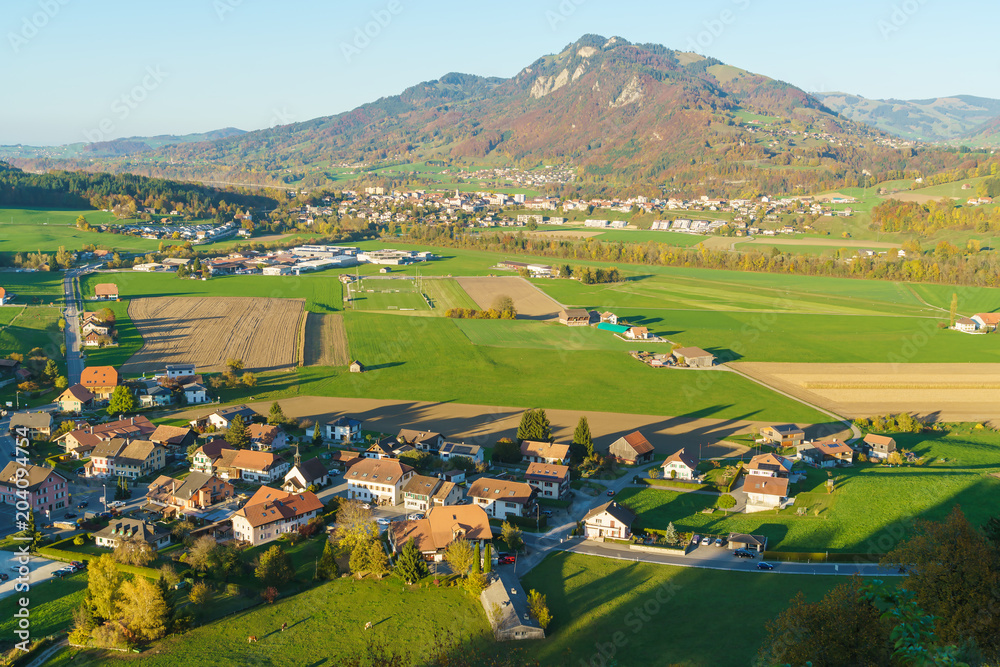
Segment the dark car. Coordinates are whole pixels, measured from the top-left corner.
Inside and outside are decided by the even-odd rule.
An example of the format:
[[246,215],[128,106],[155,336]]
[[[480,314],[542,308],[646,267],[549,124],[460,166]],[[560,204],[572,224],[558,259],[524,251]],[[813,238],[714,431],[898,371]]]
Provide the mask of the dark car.
[[748,550],[741,548],[734,550],[733,555],[740,558],[753,558],[755,557],[754,553]]
[[76,507],[82,509],[88,507],[89,504],[88,501],[80,501],[82,502],[78,503]]
[[5,573],[0,572],[0,581],[6,581],[9,579],[9,575],[8,575]]
[[758,570],[774,570],[774,565],[767,562],[762,561],[758,562],[756,566]]
[[81,561],[71,561],[69,564],[79,571],[80,570],[85,569],[86,565],[86,563]]
[[606,495],[609,496],[613,496],[615,495],[615,491],[613,489],[609,489]]
[[553,514],[552,510],[544,510],[540,513],[544,516],[549,517]]
[[68,519],[73,519],[78,517],[79,516],[75,513],[71,512],[68,512],[63,516]]
[[503,554],[498,557],[498,564],[502,565],[515,563],[516,559],[514,555],[507,554]]

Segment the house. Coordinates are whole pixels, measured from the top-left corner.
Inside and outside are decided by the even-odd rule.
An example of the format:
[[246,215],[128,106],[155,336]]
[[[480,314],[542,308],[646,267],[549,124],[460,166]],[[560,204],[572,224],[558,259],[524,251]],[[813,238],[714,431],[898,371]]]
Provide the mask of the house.
[[663,472],[663,479],[694,480],[700,477],[696,468],[700,460],[696,456],[689,452],[687,448],[683,448],[666,458],[660,466]]
[[648,463],[652,461],[654,452],[653,447],[649,442],[638,430],[616,440],[610,445],[609,452],[618,462],[632,464]]
[[454,505],[461,501],[463,497],[462,489],[455,484],[435,477],[430,477],[413,474],[402,488],[404,506],[409,510],[426,511],[435,506]]
[[55,401],[61,412],[72,413],[78,413],[92,406],[95,398],[93,393],[81,384],[75,384],[69,387],[60,394]]
[[[518,577],[515,573],[501,568],[496,570],[495,580],[480,594],[480,601],[484,609],[490,610],[491,625],[496,641],[536,639],[544,639],[546,634],[529,612],[527,597]],[[492,616],[493,610],[500,610],[496,616]]]
[[240,416],[245,424],[249,425],[256,419],[262,418],[262,416],[254,410],[245,405],[240,405],[220,409],[200,419],[195,419],[190,422],[193,428],[212,426],[219,430],[228,430],[232,421],[236,416]]
[[600,323],[608,323],[614,325],[618,325],[618,317],[616,314],[609,312],[605,312],[600,314]]
[[626,540],[631,539],[631,526],[636,517],[635,513],[613,500],[589,511],[583,519],[585,537],[589,539],[600,538],[608,538]]
[[95,332],[89,332],[82,336],[82,346],[87,347],[100,347],[104,339],[102,339],[101,335]]
[[762,553],[766,550],[767,538],[761,535],[750,535],[746,534],[730,533],[727,539],[727,545],[730,550],[742,549]]
[[457,485],[466,483],[466,471],[459,469],[447,471],[437,473],[438,477],[439,478]]
[[525,481],[534,488],[539,498],[562,499],[570,492],[570,474],[569,467],[563,465],[539,463],[530,463],[525,474]]
[[113,475],[130,479],[136,479],[161,469],[166,465],[166,447],[144,440],[136,440],[127,444],[114,460],[113,465]]
[[767,443],[783,447],[796,447],[801,444],[805,436],[804,431],[796,426],[791,424],[784,424],[782,425],[772,425],[764,427],[760,429],[760,437]]
[[339,470],[345,470],[351,467],[355,463],[362,459],[355,451],[333,451],[329,459],[330,464]]
[[115,475],[115,461],[128,444],[126,438],[113,438],[98,442],[90,453],[90,459],[85,466],[85,476],[106,478]]
[[463,443],[445,442],[440,450],[439,455],[443,460],[448,460],[455,457],[460,457],[465,458],[477,464],[484,463],[484,453],[483,448],[477,445],[470,445]]
[[362,423],[360,420],[346,417],[340,417],[339,419],[332,421],[326,423],[324,431],[324,439],[344,443],[357,442],[362,439],[361,429]]
[[98,336],[109,336],[114,326],[95,320],[88,321],[80,328],[81,334],[85,335],[94,334]]
[[1000,323],[1000,313],[978,313],[971,318],[978,324],[977,329],[984,329],[988,331],[996,331],[998,326]]
[[319,515],[323,508],[323,504],[316,495],[308,491],[292,493],[263,486],[238,510],[231,517],[235,539],[254,545],[263,544],[274,540],[284,534],[295,532],[315,517]]
[[0,305],[5,305],[10,302],[13,297],[13,294],[9,293],[2,287],[0,287]]
[[32,440],[48,439],[51,435],[53,421],[50,412],[29,412],[25,413],[17,412],[10,416],[9,426],[11,434],[26,433],[28,438]]
[[893,452],[897,450],[897,444],[893,438],[869,433],[865,437],[863,441],[869,448],[869,458],[885,459]]
[[799,459],[822,468],[850,465],[853,463],[854,450],[846,444],[835,439],[823,441],[808,443],[799,446],[798,453]]
[[965,318],[964,317],[957,320],[954,326],[954,329],[961,332],[970,333],[974,333],[983,325],[975,319]]
[[97,546],[112,549],[116,548],[122,539],[136,543],[148,545],[156,551],[170,544],[170,532],[155,525],[142,520],[126,518],[118,518],[111,521],[107,526],[93,534]]
[[188,447],[194,443],[196,438],[196,434],[192,429],[185,427],[178,427],[163,425],[159,425],[148,437],[150,442],[164,446],[169,454],[175,457],[180,456],[186,456]]
[[590,318],[590,313],[585,309],[564,309],[559,311],[559,323],[569,326],[589,326]]
[[68,480],[52,468],[30,464],[22,464],[11,460],[0,473],[0,503],[15,506],[20,502],[26,502],[32,511],[51,512],[66,507],[68,500]]
[[784,456],[776,455],[772,453],[765,453],[752,458],[747,466],[748,475],[752,475],[767,477],[780,477],[787,478],[792,468],[792,461]]
[[536,492],[532,486],[526,483],[509,481],[483,477],[473,482],[467,493],[476,505],[481,506],[491,518],[504,519],[510,516],[527,517],[534,511]]
[[746,513],[778,508],[788,499],[788,492],[789,482],[788,478],[778,477],[771,477],[760,475],[749,475],[744,478],[743,490],[747,495]]
[[430,432],[407,429],[402,429],[399,433],[396,438],[400,443],[404,442],[414,446],[418,451],[435,452],[439,451],[445,440],[441,433]]
[[165,515],[185,513],[191,511],[201,510],[233,497],[233,485],[211,474],[200,472],[192,472],[182,480],[162,475],[149,485],[146,496],[148,505],[161,510]]
[[139,415],[95,426],[87,426],[68,432],[56,438],[56,442],[61,442],[66,453],[72,453],[88,451],[101,442],[117,438],[144,439],[148,437],[158,429],[144,416]]
[[224,451],[233,451],[233,449],[227,441],[221,438],[217,438],[201,446],[194,452],[190,469],[194,472],[202,472],[208,474],[215,474],[217,464],[222,457]]
[[251,482],[271,483],[283,479],[290,467],[289,463],[280,456],[269,452],[246,450],[237,450],[231,465],[239,474],[233,478]]
[[168,405],[173,402],[173,394],[171,390],[162,386],[156,386],[142,390],[139,395],[140,405],[145,408]]
[[625,333],[626,337],[633,340],[644,340],[651,337],[647,327],[637,326],[632,326]]
[[371,445],[366,451],[361,454],[362,458],[371,459],[397,458],[394,454],[392,444],[390,440],[386,439],[377,442]]
[[398,521],[391,523],[388,532],[389,542],[395,553],[399,553],[408,541],[413,540],[418,550],[426,560],[438,562],[443,561],[445,549],[456,539],[462,539],[479,544],[481,552],[493,537],[488,515],[482,508],[475,505],[448,505],[429,508],[425,519],[405,521]]
[[400,504],[403,486],[414,474],[413,468],[394,459],[361,459],[347,470],[345,475],[348,485],[348,498],[384,505],[394,506]]
[[685,365],[692,368],[709,368],[714,365],[715,357],[710,353],[698,347],[683,347],[672,350],[672,355],[676,358],[678,364]]
[[106,401],[110,399],[112,393],[119,383],[119,376],[116,370],[110,366],[98,366],[94,367],[88,367],[82,370],[80,384],[92,392],[96,400],[101,401]]
[[303,463],[297,448],[296,451],[294,464],[284,477],[282,488],[289,493],[294,493],[314,487],[319,488],[327,485],[329,481],[329,471],[319,458],[313,458]]
[[100,283],[95,286],[95,300],[117,300],[119,297],[119,290],[117,285],[113,283]]
[[283,429],[279,426],[267,424],[252,424],[249,426],[250,448],[255,450],[264,451],[278,450],[287,447],[287,437]]
[[184,393],[185,402],[188,404],[197,404],[204,403],[208,401],[207,389],[202,385],[198,383],[190,383],[182,386],[182,389]]
[[194,378],[196,374],[196,365],[191,363],[183,363],[181,364],[167,364],[164,370],[154,374],[154,379],[161,381],[166,380],[182,384],[187,381]]
[[350,363],[349,370],[352,373],[363,373],[366,369],[364,365],[358,360],[355,360]]
[[528,462],[533,462],[550,463],[562,465],[568,465],[570,445],[561,445],[547,442],[529,441],[522,441],[520,448],[521,450],[522,459]]

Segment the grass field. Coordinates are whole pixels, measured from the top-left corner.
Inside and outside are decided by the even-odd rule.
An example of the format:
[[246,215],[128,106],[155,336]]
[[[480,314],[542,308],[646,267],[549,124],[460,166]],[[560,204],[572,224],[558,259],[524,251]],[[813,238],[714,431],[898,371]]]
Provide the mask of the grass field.
[[611,332],[599,330],[594,327],[568,327],[555,323],[508,320],[479,320],[459,319],[454,322],[474,345],[504,348],[524,348],[572,351],[581,350],[608,350],[624,352],[631,350],[645,350],[669,352],[669,344],[644,343],[640,341],[625,341],[614,336]]
[[693,247],[706,240],[705,236],[677,232],[663,231],[633,230],[615,230],[604,232],[596,237],[599,241],[608,242],[641,243],[652,241],[682,247]]
[[[69,628],[72,624],[72,612],[84,599],[88,581],[86,571],[61,579],[55,579],[37,585],[33,584],[28,594],[31,604],[31,630],[32,638],[40,638]],[[13,644],[15,635],[12,633],[16,626],[14,614],[19,608],[18,599],[23,594],[15,593],[0,599],[0,635],[3,647]]]
[[25,272],[3,271],[0,275],[0,287],[4,287],[6,291],[14,293],[13,305],[62,304],[64,295],[62,283],[63,277],[63,272]]
[[401,310],[407,311],[430,310],[430,306],[422,294],[417,289],[415,281],[400,279],[380,279],[366,278],[350,286],[350,307],[355,310],[371,310],[378,311]]
[[[5,357],[14,351],[25,354],[33,348],[40,347],[51,358],[61,361],[60,345],[64,344],[64,338],[57,325],[62,312],[56,307],[26,307],[0,331],[0,357]],[[5,316],[10,312],[18,312],[13,308],[2,308]]]
[[[292,666],[334,664],[363,649],[368,638],[408,656],[402,664],[420,664],[436,641],[450,635],[456,640],[490,648],[493,640],[481,605],[458,587],[410,589],[394,579],[379,581],[346,578],[333,581],[288,598],[281,598],[272,605],[263,605],[159,642],[140,656],[124,656],[114,653],[64,651],[48,664],[69,666],[121,664],[170,667],[263,664],[279,666]],[[250,634],[258,637],[258,643],[248,644]],[[374,628],[365,632],[364,625],[370,621]],[[282,622],[288,622],[288,629],[281,632]]]
[[[622,561],[561,552],[549,556],[522,579],[522,586],[545,594],[553,619],[544,641],[530,643],[529,654],[544,666],[581,665],[676,665],[686,667],[744,667],[750,664],[765,636],[765,622],[784,610],[800,590],[810,602],[818,599],[845,578],[825,576],[793,576],[754,572],[727,572]],[[752,612],[742,601],[752,600]],[[620,641],[615,648],[616,632]]]
[[128,315],[129,300],[115,302],[86,302],[85,307],[91,311],[108,308],[115,313],[118,346],[114,347],[98,348],[81,348],[83,353],[87,357],[86,366],[109,365],[118,368],[142,348],[143,340],[142,336]]
[[[889,468],[869,463],[832,471],[837,480],[833,495],[825,493],[826,472],[810,469],[807,480],[791,487],[796,504],[787,510],[725,516],[721,513],[700,514],[713,498],[653,489],[625,489],[617,498],[638,511],[644,526],[663,529],[672,520],[678,530],[722,534],[730,532],[759,533],[768,536],[768,549],[814,552],[883,553],[911,531],[914,519],[943,519],[957,502],[973,525],[980,525],[996,513],[996,501],[1000,493],[1000,480],[990,475],[1000,470],[1000,432],[959,427],[953,431],[895,435],[898,445],[928,459],[926,465]],[[807,516],[796,516],[796,508],[807,507]]]
[[85,243],[122,250],[147,252],[156,250],[160,242],[137,237],[77,230],[75,224],[77,217],[83,214],[91,225],[119,223],[111,213],[94,210],[84,210],[0,208],[0,252],[7,253],[42,251],[53,254],[61,245],[70,250],[80,250]]

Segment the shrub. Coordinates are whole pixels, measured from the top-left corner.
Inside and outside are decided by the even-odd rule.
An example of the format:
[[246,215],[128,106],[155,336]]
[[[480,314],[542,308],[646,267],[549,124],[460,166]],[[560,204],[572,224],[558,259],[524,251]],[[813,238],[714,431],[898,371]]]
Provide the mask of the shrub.
[[278,590],[273,586],[269,586],[262,591],[261,596],[268,604],[271,604],[278,598],[279,594]]
[[82,546],[84,545],[86,540],[85,539],[84,535],[78,535],[74,538],[73,542],[75,546]]
[[716,503],[717,507],[724,509],[730,509],[736,506],[736,500],[732,495],[728,494],[722,494],[718,499]]

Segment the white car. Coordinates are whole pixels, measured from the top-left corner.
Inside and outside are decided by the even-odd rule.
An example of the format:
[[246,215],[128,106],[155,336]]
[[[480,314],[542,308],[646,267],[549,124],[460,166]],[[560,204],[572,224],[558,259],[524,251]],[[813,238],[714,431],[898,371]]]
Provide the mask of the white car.
[[109,503],[108,502],[108,507],[113,508],[118,508],[123,507],[127,504],[124,501],[118,500],[117,501],[113,501]]
[[387,518],[376,518],[376,523],[381,526],[388,526],[391,522],[391,520]]

